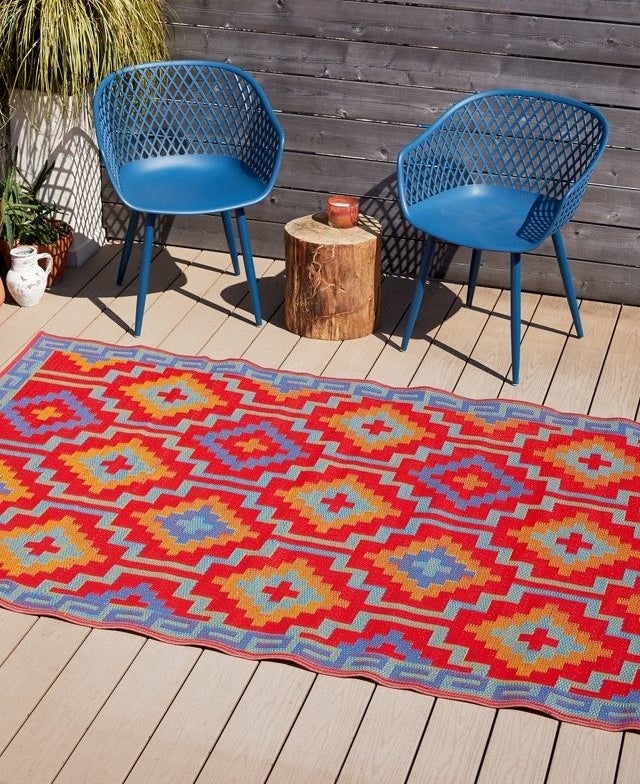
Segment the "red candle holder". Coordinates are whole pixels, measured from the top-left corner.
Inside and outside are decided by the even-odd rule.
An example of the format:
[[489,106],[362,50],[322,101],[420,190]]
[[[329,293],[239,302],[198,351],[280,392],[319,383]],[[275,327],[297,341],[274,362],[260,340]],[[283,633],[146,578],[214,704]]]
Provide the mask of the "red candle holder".
[[357,224],[359,213],[359,200],[357,197],[342,195],[334,195],[327,198],[326,208],[329,225],[335,228],[351,228]]

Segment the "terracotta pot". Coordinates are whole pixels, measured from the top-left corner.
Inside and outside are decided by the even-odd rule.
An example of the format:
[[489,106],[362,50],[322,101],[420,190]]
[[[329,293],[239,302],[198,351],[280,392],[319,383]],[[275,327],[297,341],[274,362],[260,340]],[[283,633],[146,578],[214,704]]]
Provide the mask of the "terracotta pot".
[[[55,221],[63,227],[64,232],[56,242],[48,244],[38,244],[32,243],[36,248],[38,253],[47,253],[51,255],[53,259],[53,263],[52,270],[47,281],[47,289],[56,283],[62,276],[66,265],[69,251],[73,240],[73,232],[70,226],[62,221]],[[5,270],[9,270],[11,265],[9,244],[4,241],[0,241],[0,251],[4,262]]]

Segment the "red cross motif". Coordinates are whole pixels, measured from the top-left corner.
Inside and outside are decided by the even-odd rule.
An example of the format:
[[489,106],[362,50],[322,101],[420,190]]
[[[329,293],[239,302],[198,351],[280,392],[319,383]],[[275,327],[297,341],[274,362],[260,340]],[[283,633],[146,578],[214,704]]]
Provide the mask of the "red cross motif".
[[299,591],[292,588],[292,583],[284,580],[275,586],[265,586],[261,592],[268,595],[273,603],[280,602],[286,598],[296,599],[299,595]]
[[177,387],[171,388],[173,389],[159,391],[157,396],[164,399],[168,404],[174,403],[177,401],[181,401],[186,400],[188,396],[180,389]]
[[592,544],[584,540],[581,534],[574,531],[567,537],[556,539],[557,544],[564,546],[566,552],[572,555],[578,553],[581,549],[590,550],[593,548]]
[[388,433],[392,432],[392,428],[388,425],[381,419],[377,419],[372,422],[362,424],[362,429],[368,431],[372,435],[377,436],[383,433]]
[[352,502],[348,501],[348,497],[345,493],[339,492],[332,498],[325,496],[322,500],[322,502],[327,508],[330,513],[337,513],[345,509],[353,509],[356,505]]
[[129,471],[132,467],[131,463],[123,455],[119,455],[109,460],[102,461],[101,465],[105,473],[114,475],[120,471]]
[[549,636],[546,629],[539,627],[531,634],[520,634],[517,641],[526,643],[531,651],[540,651],[545,645],[556,649],[558,645],[558,641]]
[[602,455],[597,452],[592,452],[587,458],[585,456],[578,458],[578,462],[584,464],[589,471],[596,471],[602,468],[609,468],[612,466],[612,462],[605,459]]
[[53,537],[49,536],[45,536],[40,541],[26,542],[25,547],[30,550],[34,556],[39,556],[45,553],[49,553],[54,554],[60,552],[60,547],[56,545]]

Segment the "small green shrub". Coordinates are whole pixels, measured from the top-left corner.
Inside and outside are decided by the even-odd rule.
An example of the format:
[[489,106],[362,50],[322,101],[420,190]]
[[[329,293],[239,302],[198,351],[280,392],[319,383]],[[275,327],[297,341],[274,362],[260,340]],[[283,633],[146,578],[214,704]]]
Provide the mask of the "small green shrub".
[[40,198],[38,194],[50,174],[53,164],[45,165],[30,184],[18,169],[15,163],[11,162],[7,168],[4,176],[0,182],[0,240],[6,241],[11,248],[16,244],[48,244],[54,242],[67,230],[66,225],[56,220],[58,209],[57,205]]

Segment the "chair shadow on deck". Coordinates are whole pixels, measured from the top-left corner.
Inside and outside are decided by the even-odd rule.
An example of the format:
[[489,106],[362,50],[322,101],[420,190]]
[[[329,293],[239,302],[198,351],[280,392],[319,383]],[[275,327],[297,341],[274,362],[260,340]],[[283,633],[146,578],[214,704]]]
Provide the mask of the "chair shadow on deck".
[[[265,320],[280,327],[284,328],[284,310],[283,306],[285,286],[284,279],[284,264],[278,274],[258,278],[258,287],[263,307]],[[246,280],[231,274],[229,278],[229,283],[220,290],[220,298],[228,305],[228,309],[223,309],[218,303],[207,303],[212,306],[231,315],[255,326]],[[184,291],[187,296],[193,296],[188,292]],[[206,298],[200,301],[206,302]]]

